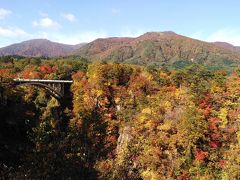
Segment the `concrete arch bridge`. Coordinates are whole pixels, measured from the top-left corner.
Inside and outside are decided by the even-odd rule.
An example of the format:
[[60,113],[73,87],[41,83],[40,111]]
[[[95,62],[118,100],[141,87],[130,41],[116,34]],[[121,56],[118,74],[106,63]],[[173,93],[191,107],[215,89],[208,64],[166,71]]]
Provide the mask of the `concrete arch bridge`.
[[58,100],[60,101],[65,98],[65,97],[69,95],[69,91],[70,87],[73,82],[72,80],[54,80],[36,79],[23,79],[15,78],[17,79],[13,79],[14,83],[18,86],[27,86],[31,85],[39,87],[44,89],[48,91],[47,92]]

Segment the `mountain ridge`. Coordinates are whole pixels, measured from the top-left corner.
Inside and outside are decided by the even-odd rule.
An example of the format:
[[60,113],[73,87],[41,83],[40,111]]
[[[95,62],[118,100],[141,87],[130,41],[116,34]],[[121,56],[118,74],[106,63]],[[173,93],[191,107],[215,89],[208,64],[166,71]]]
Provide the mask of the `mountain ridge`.
[[0,48],[0,56],[15,55],[23,56],[28,57],[42,57],[40,56],[48,57],[67,56],[69,55],[75,50],[81,47],[85,43],[75,45],[71,45],[54,42],[51,41],[47,39],[32,39],[30,40],[25,41],[18,43],[17,43],[4,47]]
[[111,61],[123,62],[128,63],[147,64],[156,63],[161,65],[164,64],[171,64],[177,61],[182,60],[186,60],[203,64],[210,64],[219,63],[216,61],[224,61],[224,63],[230,64],[233,62],[240,63],[240,52],[234,51],[228,48],[212,43],[206,42],[199,40],[176,34],[177,33],[166,31],[168,32],[148,32],[138,37],[134,38],[105,38],[97,39],[91,42],[84,45],[80,48],[74,51],[74,55],[79,55],[94,61],[98,60]]
[[112,61],[136,64],[157,64],[161,65],[168,64],[172,64],[182,60],[192,62],[196,62],[202,64],[210,65],[222,63],[228,65],[235,63],[240,64],[240,47],[224,42],[207,42],[183,36],[171,31],[167,31],[163,32],[147,32],[137,37],[119,37],[99,38],[89,43],[85,43],[76,45],[71,45],[58,43],[45,39],[34,39],[10,45],[6,47],[0,48],[0,56],[13,55],[17,55],[29,57],[53,57],[73,55],[78,55],[88,59],[91,61]]
[[232,51],[239,52],[240,54],[240,46],[235,46],[229,43],[225,42],[217,41],[218,42],[214,42],[212,43],[220,47],[231,50]]

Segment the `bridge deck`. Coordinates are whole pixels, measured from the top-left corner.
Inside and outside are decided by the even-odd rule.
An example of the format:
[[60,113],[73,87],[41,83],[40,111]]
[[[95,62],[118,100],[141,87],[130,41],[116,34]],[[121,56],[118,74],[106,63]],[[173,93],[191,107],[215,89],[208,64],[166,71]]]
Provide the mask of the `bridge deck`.
[[18,82],[24,82],[22,83],[27,82],[31,82],[38,83],[36,82],[47,83],[73,83],[73,81],[71,80],[52,80],[38,79],[23,79],[15,78],[17,79],[13,79],[13,81]]

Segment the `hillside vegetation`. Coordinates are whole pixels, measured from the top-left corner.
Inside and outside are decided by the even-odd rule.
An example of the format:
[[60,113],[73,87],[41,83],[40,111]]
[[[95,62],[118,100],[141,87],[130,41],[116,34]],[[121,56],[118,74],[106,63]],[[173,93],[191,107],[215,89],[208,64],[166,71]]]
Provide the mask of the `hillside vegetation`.
[[73,51],[81,47],[84,44],[70,45],[64,44],[48,41],[50,40],[44,39],[32,39],[34,40],[30,40],[15,44],[10,45],[6,47],[0,48],[0,56],[9,56],[14,55],[28,57],[53,57],[66,56],[70,55]]
[[154,64],[159,66],[166,65],[170,66],[179,61],[185,61],[189,63],[199,63],[204,65],[213,66],[235,66],[239,65],[240,61],[240,51],[236,51],[230,48],[225,48],[222,46],[193,39],[170,32],[150,32],[136,38],[114,38],[98,39],[81,47],[81,48],[75,51],[75,55],[76,54],[89,59],[93,61],[102,60],[106,61],[124,63],[145,65],[145,64],[149,65]]

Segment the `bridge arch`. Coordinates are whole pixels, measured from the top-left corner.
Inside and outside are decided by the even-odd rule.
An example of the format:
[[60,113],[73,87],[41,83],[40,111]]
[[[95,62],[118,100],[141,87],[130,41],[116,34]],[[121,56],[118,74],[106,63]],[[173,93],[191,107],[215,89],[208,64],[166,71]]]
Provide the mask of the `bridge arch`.
[[42,88],[48,91],[49,94],[58,100],[60,100],[62,97],[63,99],[62,95],[49,86],[41,83],[28,82],[30,83],[22,83],[17,85],[18,87],[23,86],[28,86],[30,85]]
[[47,90],[48,93],[59,101],[64,98],[65,92],[64,93],[65,85],[66,84],[70,84],[74,81],[68,80],[53,80],[35,79],[13,79],[13,80],[17,85],[18,86],[28,86],[30,85],[39,87],[44,89]]

